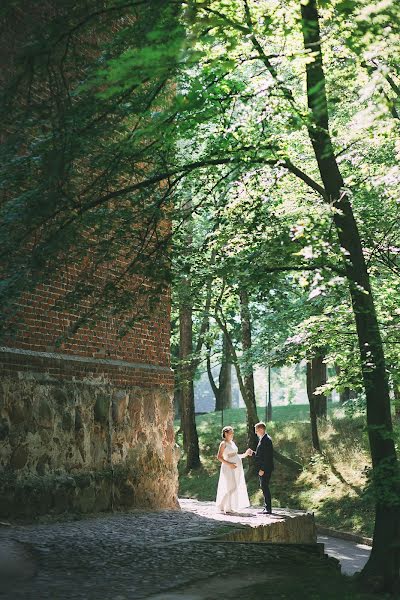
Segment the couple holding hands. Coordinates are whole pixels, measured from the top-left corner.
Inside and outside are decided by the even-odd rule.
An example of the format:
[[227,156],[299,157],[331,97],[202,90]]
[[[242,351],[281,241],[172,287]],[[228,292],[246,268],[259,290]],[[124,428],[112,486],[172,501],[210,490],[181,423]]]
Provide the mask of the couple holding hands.
[[255,431],[259,441],[255,451],[249,448],[242,454],[238,454],[238,448],[233,440],[234,432],[232,426],[227,426],[222,429],[222,435],[223,439],[220,444],[217,457],[221,464],[217,493],[216,504],[218,510],[225,513],[234,513],[250,506],[242,462],[243,458],[253,456],[257,467],[260,486],[264,496],[264,505],[263,514],[271,514],[271,496],[269,488],[269,483],[274,466],[273,459],[273,449],[272,440],[266,432],[266,425],[262,422],[255,424]]

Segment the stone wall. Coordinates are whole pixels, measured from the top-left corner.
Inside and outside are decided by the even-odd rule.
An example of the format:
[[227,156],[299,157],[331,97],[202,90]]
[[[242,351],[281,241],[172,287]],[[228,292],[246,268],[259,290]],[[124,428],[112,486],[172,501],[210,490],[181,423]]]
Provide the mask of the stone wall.
[[[120,243],[99,210],[99,227],[93,227],[95,213],[70,236],[71,246],[54,243],[54,255],[48,256],[41,245],[48,228],[54,241],[66,223],[59,216],[70,209],[63,191],[55,201],[53,162],[54,147],[50,157],[45,150],[36,174],[45,192],[37,206],[40,215],[49,192],[49,213],[43,212],[44,221],[25,221],[13,226],[15,251],[2,265],[2,275],[14,292],[14,273],[25,273],[25,280],[18,298],[10,295],[1,311],[0,370],[0,517],[23,517],[68,510],[83,512],[132,507],[160,508],[177,506],[177,477],[172,412],[173,375],[170,366],[170,290],[154,281],[164,262],[157,256],[157,269],[150,272],[147,262],[169,231],[169,222],[155,220],[153,211],[149,211],[151,226],[134,212],[114,224],[120,234],[123,222],[129,242]],[[1,17],[0,89],[13,88],[11,116],[3,125],[2,143],[10,137],[17,156],[26,159],[37,143],[38,125],[59,141],[60,125],[53,114],[62,115],[63,127],[67,127],[64,112],[74,90],[91,68],[97,69],[101,46],[133,18],[129,7],[115,15],[114,26],[105,28],[101,17],[88,19],[90,6],[67,6],[55,0],[12,6]],[[97,158],[87,164],[78,153],[60,175],[60,189],[66,187],[74,212],[78,202],[82,208],[117,185],[114,174],[110,180],[99,177]],[[59,34],[42,70],[39,54],[27,59],[26,48],[41,48],[63,21],[69,25],[66,47]],[[29,168],[6,192],[8,202],[32,187],[33,172]],[[128,173],[122,168],[120,184],[124,188],[137,179],[137,171],[130,165]],[[132,208],[132,196],[118,198],[118,210]],[[122,307],[115,303],[111,288],[121,293]],[[40,248],[40,261],[29,259],[37,244]],[[114,139],[114,133],[106,129],[102,143]],[[66,158],[68,151],[62,141],[59,155]],[[103,246],[115,238],[115,246]],[[29,206],[36,214],[36,204]],[[108,214],[114,215],[114,204]]]
[[[28,358],[15,351],[0,353],[3,368],[9,368],[0,380],[0,517],[10,518],[68,511],[87,512],[134,507],[159,508],[177,508],[177,482],[176,455],[172,414],[172,374],[169,368],[111,361],[64,360],[61,356],[55,358],[49,354],[41,358],[41,362],[48,361],[48,369],[33,370],[31,356],[27,362],[29,367],[25,372],[9,362]],[[157,377],[161,377],[161,383],[157,385]],[[64,367],[64,377],[59,374]]]

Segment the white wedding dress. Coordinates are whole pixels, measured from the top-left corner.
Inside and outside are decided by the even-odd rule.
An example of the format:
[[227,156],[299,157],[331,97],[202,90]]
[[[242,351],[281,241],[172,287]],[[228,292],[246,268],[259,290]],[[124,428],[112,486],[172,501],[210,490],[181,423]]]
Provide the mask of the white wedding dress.
[[217,491],[216,504],[217,509],[222,512],[236,512],[242,509],[250,506],[242,462],[242,460],[238,453],[238,448],[232,440],[231,442],[225,442],[225,447],[223,453],[223,458],[229,462],[237,464],[237,468],[233,469],[223,462],[221,466],[220,474]]

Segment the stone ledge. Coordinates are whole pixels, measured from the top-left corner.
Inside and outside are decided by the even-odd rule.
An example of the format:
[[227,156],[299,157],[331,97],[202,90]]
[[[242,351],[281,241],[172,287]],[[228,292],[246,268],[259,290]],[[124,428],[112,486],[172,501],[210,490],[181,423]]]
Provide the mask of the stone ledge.
[[313,513],[289,509],[274,509],[272,515],[266,515],[260,514],[260,508],[246,508],[239,514],[222,514],[217,511],[214,502],[201,502],[190,499],[179,499],[182,510],[191,512],[203,517],[216,520],[222,524],[229,527],[229,531],[214,538],[222,541],[247,542],[264,542],[280,544],[316,544],[317,540],[315,523]]
[[78,363],[120,367],[130,369],[146,370],[169,373],[174,372],[170,366],[146,363],[131,362],[120,359],[102,358],[63,353],[61,352],[48,352],[22,349],[10,347],[0,346],[0,354],[3,355],[3,360],[7,355],[14,356],[21,356],[40,359],[56,361],[70,361]]

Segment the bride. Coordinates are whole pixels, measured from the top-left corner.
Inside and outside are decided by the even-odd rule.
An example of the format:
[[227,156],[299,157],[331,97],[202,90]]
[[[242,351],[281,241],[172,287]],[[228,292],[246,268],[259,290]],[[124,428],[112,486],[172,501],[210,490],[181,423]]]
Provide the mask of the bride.
[[231,513],[250,506],[242,463],[242,458],[252,455],[252,451],[249,449],[243,454],[238,454],[238,448],[233,440],[234,435],[234,431],[231,426],[227,426],[222,429],[222,440],[219,447],[217,458],[221,463],[221,468],[217,491],[216,506],[218,510],[225,513],[229,512]]

